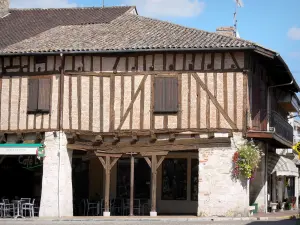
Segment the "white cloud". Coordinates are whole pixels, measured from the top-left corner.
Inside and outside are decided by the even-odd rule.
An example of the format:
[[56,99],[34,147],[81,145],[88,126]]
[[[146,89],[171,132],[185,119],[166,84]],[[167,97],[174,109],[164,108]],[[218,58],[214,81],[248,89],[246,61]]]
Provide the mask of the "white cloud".
[[289,29],[288,33],[288,37],[293,40],[300,40],[300,28],[296,27],[293,27]]
[[78,5],[75,3],[73,3],[69,0],[11,0],[10,8],[62,8],[75,7]]
[[205,5],[205,3],[201,0],[124,0],[122,1],[128,5],[133,5],[137,6],[137,10],[140,15],[154,17],[194,17],[199,15],[203,12]]

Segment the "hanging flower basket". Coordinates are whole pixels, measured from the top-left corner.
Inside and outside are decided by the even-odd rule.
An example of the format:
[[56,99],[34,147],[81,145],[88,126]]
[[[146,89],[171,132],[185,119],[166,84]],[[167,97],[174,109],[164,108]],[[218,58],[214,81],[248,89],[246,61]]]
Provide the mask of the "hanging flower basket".
[[233,158],[233,177],[238,178],[242,177],[248,179],[252,179],[255,171],[258,167],[261,158],[261,154],[259,148],[252,142],[247,142],[247,143],[239,147],[237,151],[234,153]]

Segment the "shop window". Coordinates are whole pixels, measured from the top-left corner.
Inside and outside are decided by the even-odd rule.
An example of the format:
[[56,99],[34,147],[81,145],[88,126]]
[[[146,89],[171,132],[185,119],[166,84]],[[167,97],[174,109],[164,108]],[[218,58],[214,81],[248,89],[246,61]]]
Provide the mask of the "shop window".
[[187,200],[187,159],[165,159],[162,166],[162,197],[161,195],[162,200]]
[[199,160],[197,159],[192,159],[191,162],[191,200],[194,201],[198,201],[198,180]]
[[177,78],[171,77],[157,77],[155,78],[154,87],[154,100],[155,98],[154,105],[154,112],[157,113],[177,113],[178,109],[178,85]]
[[50,104],[51,86],[51,82],[50,78],[45,78],[39,79],[31,78],[33,79],[28,79],[28,105],[27,112],[30,113],[49,113],[50,111]]

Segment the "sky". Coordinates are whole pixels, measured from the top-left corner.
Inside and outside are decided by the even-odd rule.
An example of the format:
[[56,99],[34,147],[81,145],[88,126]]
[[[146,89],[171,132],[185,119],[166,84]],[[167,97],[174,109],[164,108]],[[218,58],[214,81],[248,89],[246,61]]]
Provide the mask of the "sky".
[[[241,38],[255,42],[267,48],[269,48],[279,53],[286,62],[297,81],[300,85],[300,0],[243,0],[244,7],[238,9],[238,31]],[[200,29],[208,31],[213,31],[220,26],[229,26],[233,25],[233,13],[235,9],[235,0],[105,0],[105,6],[136,5],[139,15],[165,20],[186,26]],[[28,8],[73,7],[77,6],[81,7],[102,6],[102,0],[11,0],[11,8]]]

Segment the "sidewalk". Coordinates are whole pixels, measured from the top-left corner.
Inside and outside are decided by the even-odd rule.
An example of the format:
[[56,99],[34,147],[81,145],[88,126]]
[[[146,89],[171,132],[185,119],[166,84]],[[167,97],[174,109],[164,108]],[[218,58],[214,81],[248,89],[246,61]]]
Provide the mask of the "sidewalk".
[[298,209],[297,210],[281,211],[273,213],[258,213],[253,215],[253,217],[259,218],[263,218],[278,219],[284,219],[299,218],[299,215],[300,213]]
[[[143,216],[117,216],[105,217],[101,216],[89,217],[74,217],[52,218],[37,218],[39,217],[34,218],[18,219],[18,221],[51,221],[56,222],[54,221],[73,222],[71,221],[78,222],[82,221],[86,222],[89,221],[93,222],[100,221],[119,221],[117,222],[125,221],[129,221],[136,222],[140,221],[157,222],[198,222],[221,221],[257,221],[261,220],[263,221],[274,220],[278,220],[295,219],[300,217],[298,211],[294,210],[295,211],[290,211],[271,213],[257,213],[252,216],[248,217],[208,217],[186,216],[159,216],[155,217]],[[0,219],[0,221],[7,220],[13,220],[11,219]]]

